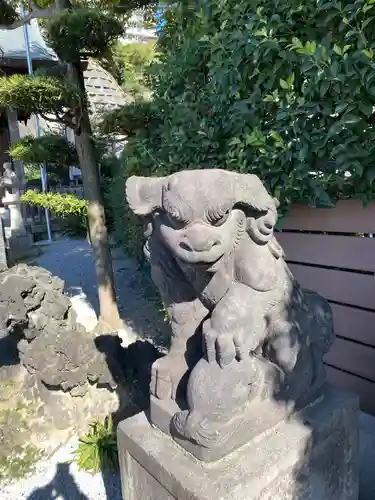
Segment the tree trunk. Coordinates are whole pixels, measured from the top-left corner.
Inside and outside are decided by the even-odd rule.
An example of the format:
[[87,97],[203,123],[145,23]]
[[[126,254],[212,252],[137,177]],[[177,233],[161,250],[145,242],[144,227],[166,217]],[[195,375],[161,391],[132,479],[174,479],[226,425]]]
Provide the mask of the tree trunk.
[[[101,193],[99,171],[91,141],[91,127],[86,100],[80,109],[76,109],[76,127],[75,134],[76,148],[82,174],[83,186],[85,199],[89,202],[88,213],[88,226],[98,283],[98,290],[100,309],[100,318],[102,322],[102,327],[108,326],[107,330],[121,330],[122,339],[129,343],[137,339],[132,333],[125,330],[124,325],[120,318],[118,310],[115,291],[113,271],[103,204]],[[1,27],[3,29],[15,29],[35,18],[50,19],[63,10],[72,7],[71,0],[55,0],[49,7],[41,8],[33,4],[31,13],[22,19]],[[79,55],[74,63],[68,63],[68,79],[85,93],[85,88]]]
[[[82,174],[84,197],[89,202],[88,211],[88,225],[90,238],[98,283],[98,291],[100,310],[100,319],[113,330],[123,329],[124,327],[119,315],[116,298],[111,257],[103,203],[101,192],[99,171],[91,140],[91,126],[86,102],[78,112],[77,119],[80,125],[75,132],[76,149]],[[78,86],[84,91],[84,79],[79,63],[70,66],[68,74],[71,82]]]

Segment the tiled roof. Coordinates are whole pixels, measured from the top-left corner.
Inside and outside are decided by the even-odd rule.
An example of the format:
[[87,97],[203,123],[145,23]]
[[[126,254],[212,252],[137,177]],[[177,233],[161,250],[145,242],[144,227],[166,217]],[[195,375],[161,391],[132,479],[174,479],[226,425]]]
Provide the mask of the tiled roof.
[[[90,116],[95,119],[102,112],[117,108],[133,99],[126,95],[116,82],[114,78],[94,60],[89,60],[87,64],[87,68],[84,72],[85,84],[90,106]],[[40,126],[44,133],[62,133],[63,125],[52,122],[46,122],[41,116],[39,119]],[[35,135],[35,123],[33,118],[25,124],[19,124],[21,137],[27,134]]]
[[110,110],[125,104],[131,100],[123,91],[112,76],[95,61],[90,59],[88,62],[87,68],[84,73],[85,83],[86,90],[91,107],[91,111],[96,114],[104,110]]
[[[0,30],[0,47],[1,51],[0,53],[2,58],[17,60],[26,60],[26,55],[23,26],[14,30]],[[46,44],[41,35],[38,24],[36,20],[32,20],[28,27],[28,33],[30,42],[31,56],[33,60],[43,60],[52,61],[57,59],[57,58],[53,51]]]
[[[119,86],[113,77],[94,60],[90,59],[84,72],[85,84],[92,115],[96,115],[105,110],[110,110],[118,107],[129,101],[129,99]],[[13,30],[0,30],[0,57],[9,60],[22,60],[26,65],[26,54],[23,27]],[[28,28],[32,60],[45,61],[57,61],[56,55],[46,44],[40,32],[37,20],[33,20]],[[55,128],[52,124],[50,128]]]

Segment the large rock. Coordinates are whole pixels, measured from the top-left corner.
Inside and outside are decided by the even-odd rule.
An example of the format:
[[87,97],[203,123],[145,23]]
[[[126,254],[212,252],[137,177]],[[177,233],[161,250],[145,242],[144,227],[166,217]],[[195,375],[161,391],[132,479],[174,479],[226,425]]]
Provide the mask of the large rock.
[[27,454],[31,445],[35,450],[42,448],[48,454],[65,441],[73,433],[86,434],[89,422],[98,419],[102,421],[110,414],[116,417],[123,408],[127,409],[131,403],[131,392],[125,383],[120,364],[123,352],[119,338],[112,335],[97,335],[86,330],[76,319],[76,313],[64,291],[64,282],[44,269],[25,265],[20,265],[0,272],[0,419],[2,423],[0,435],[0,461],[13,460],[14,450],[19,450],[17,460],[22,459],[22,453]]
[[[72,435],[82,435],[87,433],[89,423],[112,415],[114,426],[123,418],[138,412],[147,406],[149,398],[148,391],[151,365],[160,354],[151,343],[139,341],[126,348],[118,336],[104,333],[96,329],[88,331],[94,325],[82,320],[82,310],[71,302],[64,290],[64,282],[44,269],[25,265],[19,265],[0,272],[0,480],[4,477],[11,478],[14,464],[25,470],[40,458],[40,453],[51,454]],[[86,306],[84,312],[89,312]]]
[[[23,265],[19,265],[0,273],[0,328],[3,337],[7,335],[18,335],[21,339],[18,344],[19,355],[22,364],[35,378],[50,388],[72,391],[74,395],[83,395],[86,391],[89,383],[95,383],[113,390],[117,387],[116,374],[111,372],[115,365],[116,353],[111,347],[111,352],[99,351],[95,343],[95,337],[82,326],[76,322],[69,298],[63,293],[64,284],[62,280],[53,276],[45,269]],[[113,357],[112,363],[108,363],[108,357]]]
[[65,391],[71,391],[79,386],[85,387],[87,382],[96,383],[111,389],[116,389],[116,383],[108,367],[105,354],[97,351],[92,335],[80,328],[74,329],[57,328],[53,330],[45,329],[30,343],[22,339],[19,344],[20,358],[22,363],[30,373],[34,374],[46,385],[52,388],[60,388]]

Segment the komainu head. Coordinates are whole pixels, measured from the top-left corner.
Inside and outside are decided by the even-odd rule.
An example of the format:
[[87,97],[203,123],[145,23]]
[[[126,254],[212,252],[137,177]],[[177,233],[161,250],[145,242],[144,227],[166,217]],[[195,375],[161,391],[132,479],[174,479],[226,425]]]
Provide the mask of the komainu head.
[[163,178],[130,177],[127,181],[126,194],[129,205],[133,212],[142,216],[154,216],[154,226],[158,228],[165,244],[176,257],[188,263],[214,263],[230,251],[246,230],[257,244],[264,245],[271,240],[277,219],[278,202],[270,196],[257,176],[249,174],[240,174],[217,169],[209,170],[191,170],[179,172]]

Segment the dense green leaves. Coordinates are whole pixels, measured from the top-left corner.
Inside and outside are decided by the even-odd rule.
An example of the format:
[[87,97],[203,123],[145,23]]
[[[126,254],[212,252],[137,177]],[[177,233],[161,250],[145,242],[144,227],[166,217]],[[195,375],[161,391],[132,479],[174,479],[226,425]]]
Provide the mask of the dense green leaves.
[[78,88],[58,78],[36,75],[16,75],[8,77],[0,77],[0,106],[17,108],[27,114],[38,113],[42,115],[51,113],[60,116],[63,120],[67,119],[70,110],[80,105],[83,98]]
[[88,55],[95,57],[101,56],[108,46],[120,37],[123,33],[124,29],[122,23],[109,13],[97,9],[89,8],[76,8],[73,10],[64,10],[52,19],[47,26],[48,41],[51,46],[63,61],[77,61],[80,55],[84,52]]
[[137,101],[116,109],[105,114],[104,115],[100,124],[100,129],[106,134],[112,134],[125,135],[129,137],[137,136],[139,134],[144,135],[148,130],[150,125],[155,126],[159,117],[157,110],[152,102],[148,101]]
[[155,42],[150,42],[146,43],[140,42],[126,44],[119,42],[111,47],[99,58],[101,66],[107,70],[116,80],[127,95],[137,99],[143,99],[148,98],[150,93],[148,77],[148,71],[152,61],[156,58]]
[[149,93],[147,74],[149,68],[156,55],[154,42],[145,43],[139,42],[141,43],[119,44],[117,48],[118,57],[123,65],[122,86],[123,90],[135,98],[139,99],[147,97]]
[[42,193],[31,190],[27,190],[22,195],[22,201],[27,204],[46,208],[55,214],[63,217],[70,216],[86,217],[87,214],[88,202],[78,198],[72,194],[49,193]]
[[23,162],[27,165],[39,165],[45,162],[49,165],[52,165],[64,167],[78,164],[77,154],[74,145],[67,141],[64,136],[55,134],[47,135],[36,138],[29,136],[24,137],[10,148],[9,153],[14,160],[19,160]]
[[373,108],[375,104],[375,0],[361,0],[351,3],[304,0],[300,2],[261,0],[250,2],[243,0],[199,0],[192,5],[188,0],[183,0],[170,7],[166,14],[167,21],[159,44],[160,60],[154,67],[153,85],[154,105],[160,112],[154,127],[149,125],[147,137],[138,135],[127,147],[132,158],[128,168],[147,172],[165,173],[198,166],[205,168],[220,167],[259,174],[274,194],[286,205],[294,200],[315,204],[328,204],[339,196],[359,196],[368,201],[373,194],[375,143]]
[[0,0],[0,25],[5,25],[10,24],[19,18],[17,13],[11,4],[5,0]]

